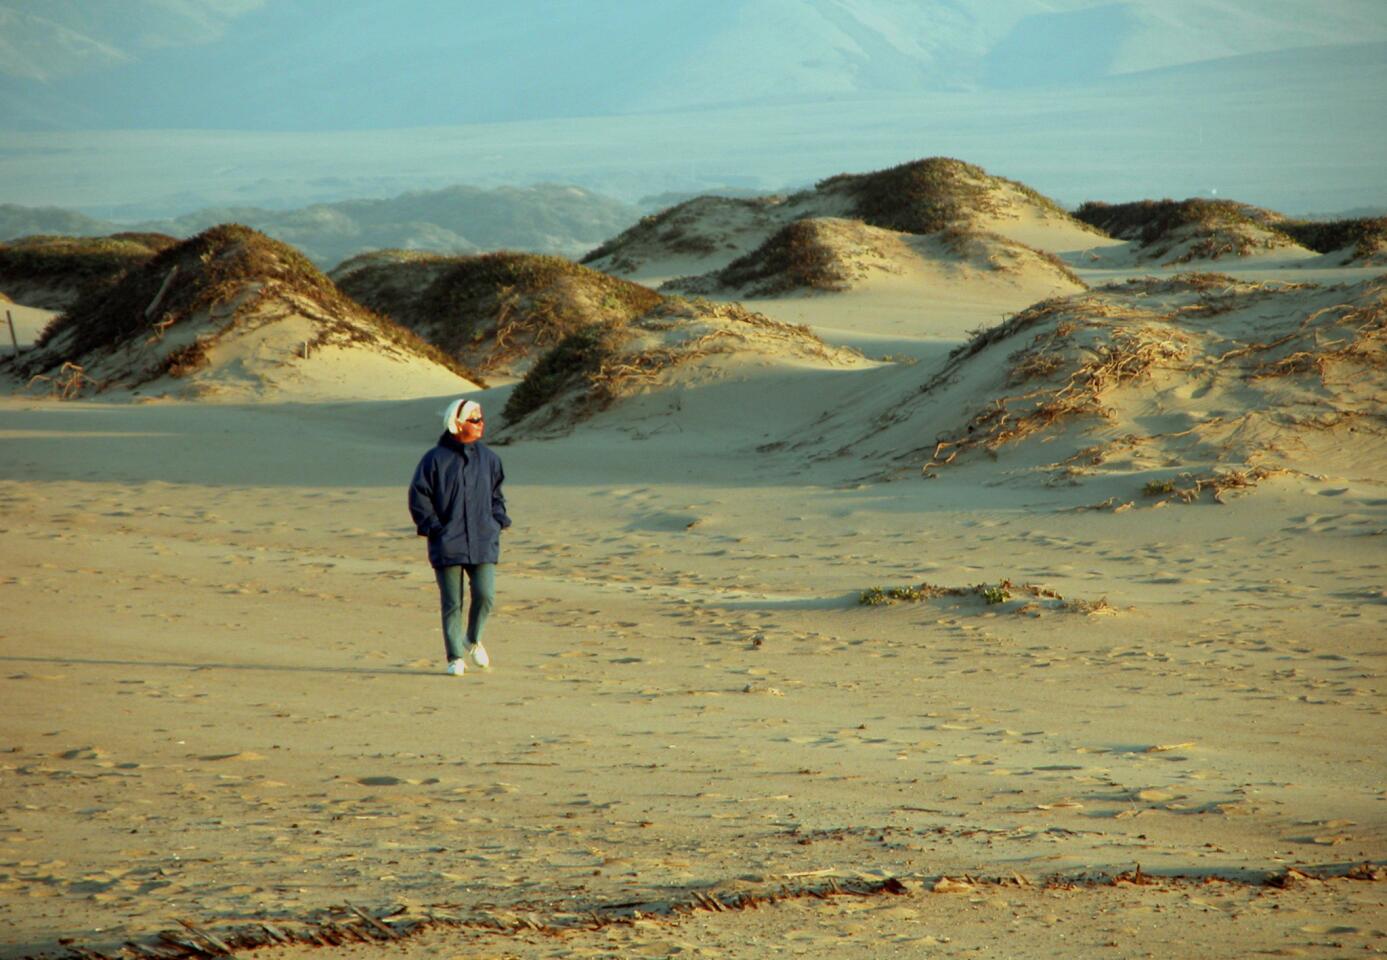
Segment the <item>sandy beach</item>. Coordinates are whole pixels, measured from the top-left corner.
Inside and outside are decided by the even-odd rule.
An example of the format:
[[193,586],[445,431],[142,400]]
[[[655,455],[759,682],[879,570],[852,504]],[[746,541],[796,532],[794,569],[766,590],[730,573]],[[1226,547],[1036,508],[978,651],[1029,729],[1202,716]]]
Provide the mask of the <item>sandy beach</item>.
[[[991,450],[958,432],[959,460],[929,469],[936,439],[962,426],[1035,331],[959,370],[953,394],[924,388],[973,331],[1080,288],[1029,266],[1013,276],[946,262],[916,245],[836,294],[794,292],[745,304],[864,356],[829,363],[762,353],[680,370],[595,416],[541,436],[492,420],[514,526],[504,537],[490,672],[445,676],[433,578],[405,507],[405,486],[451,395],[336,368],[329,388],[194,398],[110,392],[63,402],[16,382],[0,401],[0,702],[0,957],[179,950],[160,931],[214,955],[209,935],[243,956],[728,957],[1365,956],[1387,951],[1387,781],[1384,777],[1387,489],[1380,436],[1381,377],[1331,385],[1373,430],[1263,433],[1256,404],[1311,403],[1297,392],[1249,394],[1205,373],[1153,374],[1160,416],[1127,394],[1103,393],[1116,425],[1099,437],[1064,427]],[[1049,244],[1089,285],[1217,269],[1234,318],[1369,303],[1380,267],[1321,268],[1298,256],[1172,265],[1133,261],[1066,226]],[[1243,488],[1196,488],[1191,501],[1142,493],[1150,477],[1198,459],[1176,427],[1247,420],[1219,448],[1273,450],[1276,469]],[[1100,292],[1107,318],[1201,316],[1189,287]],[[1088,444],[1105,444],[1105,466],[1087,471],[1048,469]],[[469,394],[496,416],[515,380]],[[1116,457],[1134,423],[1165,439]],[[637,280],[703,272],[644,262]],[[1211,334],[1190,322],[1181,348],[1192,358]],[[1015,228],[1038,247],[1045,234],[1023,216]],[[337,929],[335,946],[300,942]],[[1315,280],[1318,291],[1263,286]]]

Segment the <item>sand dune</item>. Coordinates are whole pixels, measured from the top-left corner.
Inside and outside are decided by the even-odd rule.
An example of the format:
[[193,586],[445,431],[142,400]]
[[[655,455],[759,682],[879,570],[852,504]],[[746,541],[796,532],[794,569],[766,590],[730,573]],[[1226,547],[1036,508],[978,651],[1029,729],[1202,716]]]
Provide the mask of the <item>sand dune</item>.
[[662,285],[661,290],[726,297],[775,297],[800,291],[840,292],[868,285],[879,274],[914,274],[922,278],[920,294],[927,295],[933,287],[963,285],[992,274],[1010,279],[1025,274],[1029,280],[1048,281],[1054,291],[1082,289],[1084,284],[1060,259],[994,233],[962,228],[950,228],[923,236],[873,227],[859,221],[833,218],[806,218],[789,223],[756,249],[723,268],[698,277],[673,279]]
[[701,197],[645,219],[586,256],[584,264],[654,286],[676,277],[710,274],[751,253],[793,222],[814,218],[854,219],[868,226],[901,233],[924,235],[951,228],[992,232],[1051,253],[1098,247],[1109,239],[1069,215],[1052,201],[1019,183],[991,175],[976,166],[948,158],[931,158],[868,174],[844,174],[823,180],[813,189],[789,196],[748,199]]
[[432,257],[389,252],[349,261],[333,272],[340,288],[350,296],[411,329],[468,368],[474,368],[482,375],[524,373],[541,352],[575,331],[591,325],[624,322],[656,306],[662,299],[648,288],[551,256],[503,252],[464,257]]
[[875,422],[886,424],[874,438],[918,437],[921,420],[939,428],[935,442],[905,454],[930,472],[986,453],[990,471],[1028,475],[1044,483],[1075,483],[1095,474],[1123,477],[1161,504],[1248,485],[1285,472],[1359,471],[1387,458],[1387,436],[1377,415],[1386,351],[1387,287],[1381,279],[1331,287],[1299,283],[1245,283],[1223,275],[1191,274],[1110,284],[1071,298],[1045,301],[976,336],[926,382],[917,397],[890,401]]
[[703,301],[668,300],[630,323],[590,326],[571,335],[542,357],[510,395],[503,412],[509,437],[570,430],[574,425],[606,410],[619,401],[643,393],[657,394],[666,418],[683,420],[684,395],[728,379],[748,380],[778,368],[861,368],[875,366],[855,352],[827,346],[806,328],[783,324],[735,305],[721,305]]
[[232,399],[258,395],[288,395],[302,397],[380,397],[443,393],[471,387],[455,363],[413,335],[343,297],[333,284],[295,251],[248,228],[224,225],[178,244],[122,274],[110,287],[88,292],[47,329],[36,349],[17,360],[15,373],[33,383],[66,396],[112,389],[134,389],[147,396],[177,394]]

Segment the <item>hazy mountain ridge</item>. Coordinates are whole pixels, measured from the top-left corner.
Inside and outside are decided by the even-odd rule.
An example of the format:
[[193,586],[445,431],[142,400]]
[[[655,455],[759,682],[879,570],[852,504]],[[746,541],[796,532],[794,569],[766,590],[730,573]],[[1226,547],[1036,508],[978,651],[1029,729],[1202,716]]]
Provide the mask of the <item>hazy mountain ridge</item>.
[[[309,3],[285,3],[130,0],[117,16],[67,0],[39,7],[21,0],[0,0],[0,18],[10,39],[1,41],[0,100],[6,125],[30,129],[168,127],[280,130],[362,129],[654,112],[799,97],[992,89],[1082,81],[1227,57],[1293,48],[1387,40],[1387,17],[1373,0],[1347,0],[1311,11],[1289,0],[1226,2],[1203,0],[1110,3],[1097,0],[994,0],[980,10],[943,0],[669,0],[658,5],[602,0],[570,5],[518,0],[502,11],[474,2],[427,0],[385,7],[363,0],[338,0],[329,14]],[[168,74],[195,69],[205,80],[195,86],[169,85]],[[1057,45],[1071,55],[1053,57]]]
[[295,246],[320,266],[330,266],[364,251],[391,248],[428,250],[443,253],[465,253],[488,249],[512,249],[577,256],[626,227],[638,217],[635,207],[581,188],[557,185],[542,185],[533,187],[485,189],[467,186],[412,192],[388,199],[350,200],[280,211],[254,207],[209,207],[172,219],[148,221],[133,225],[100,220],[60,208],[0,204],[0,241],[41,233],[93,236],[132,230],[155,231],[185,238],[219,223],[239,222]]

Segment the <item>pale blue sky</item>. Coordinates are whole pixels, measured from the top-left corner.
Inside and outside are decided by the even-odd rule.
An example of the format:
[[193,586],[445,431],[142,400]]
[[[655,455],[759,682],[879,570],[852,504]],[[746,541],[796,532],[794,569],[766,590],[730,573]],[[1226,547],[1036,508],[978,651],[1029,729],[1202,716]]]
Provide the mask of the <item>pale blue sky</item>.
[[1123,3],[1061,0],[516,0],[505,4],[460,0],[0,0],[0,131],[0,202],[64,205],[111,213],[123,205],[168,212],[204,203],[292,204],[452,183],[573,182],[632,198],[646,193],[734,184],[767,189],[940,153],[959,156],[1069,201],[1219,192],[1295,212],[1387,203],[1382,163],[1387,114],[1378,93],[1387,81],[1387,1],[1368,0],[1135,0]]

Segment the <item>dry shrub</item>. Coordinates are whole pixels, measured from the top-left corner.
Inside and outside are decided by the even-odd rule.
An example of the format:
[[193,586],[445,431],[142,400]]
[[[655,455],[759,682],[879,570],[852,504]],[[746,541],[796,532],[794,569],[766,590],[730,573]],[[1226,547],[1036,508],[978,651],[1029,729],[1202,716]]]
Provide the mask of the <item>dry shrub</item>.
[[1240,353],[1283,354],[1259,362],[1248,375],[1252,379],[1295,375],[1313,371],[1325,383],[1330,371],[1335,365],[1352,363],[1360,367],[1387,368],[1387,307],[1380,298],[1376,303],[1361,305],[1342,304],[1316,311],[1305,318],[1295,331],[1272,342],[1251,344],[1242,350],[1228,353],[1221,360]]
[[998,193],[1008,187],[1018,191],[1053,215],[1067,219],[1068,215],[1055,203],[1022,184],[987,174],[982,168],[951,158],[933,157],[868,174],[842,174],[819,182],[815,188],[822,193],[836,192],[847,194],[854,202],[852,215],[871,225],[916,234],[934,233],[967,220],[976,215],[1000,212]]
[[71,362],[64,362],[53,376],[37,374],[30,378],[27,385],[31,389],[38,383],[48,383],[50,395],[63,400],[76,398],[89,388],[100,390],[101,384],[89,377],[83,367]]
[[1158,499],[1157,506],[1173,503],[1191,504],[1199,501],[1207,490],[1214,502],[1225,503],[1224,494],[1230,491],[1247,492],[1266,479],[1292,472],[1278,468],[1257,467],[1245,470],[1232,469],[1197,475],[1185,474],[1162,481],[1150,481],[1142,491],[1146,496]]
[[1144,246],[1153,246],[1167,239],[1177,231],[1187,227],[1202,228],[1237,225],[1266,226],[1281,220],[1280,215],[1248,204],[1222,199],[1193,198],[1181,201],[1169,199],[1110,204],[1099,201],[1087,201],[1074,214],[1076,219],[1098,228],[1118,239],[1136,239]]
[[1218,259],[1225,256],[1246,256],[1258,250],[1293,244],[1297,241],[1284,231],[1285,217],[1273,211],[1226,199],[1191,198],[1186,200],[1147,200],[1116,205],[1095,201],[1086,202],[1075,213],[1076,218],[1117,238],[1138,241],[1150,257],[1160,258],[1178,244],[1189,242],[1189,246],[1171,262],[1182,263],[1200,259]]
[[1024,601],[1013,611],[1018,614],[1035,614],[1045,609],[1052,609],[1090,614],[1115,612],[1105,598],[1098,601],[1066,600],[1057,592],[1049,588],[1031,583],[1017,584],[1005,578],[994,584],[985,582],[966,587],[946,587],[925,582],[917,585],[885,588],[874,586],[861,591],[858,597],[859,606],[885,606],[901,602],[916,603],[941,598],[955,598],[976,597],[989,606],[1005,603],[1019,596]]
[[1387,217],[1346,219],[1331,221],[1307,221],[1289,220],[1279,225],[1280,229],[1301,245],[1320,253],[1328,253],[1346,249],[1350,249],[1350,260],[1367,260],[1387,251]]
[[[1351,421],[1379,431],[1381,424],[1362,388],[1387,368],[1387,286],[1378,281],[1359,285],[1350,302],[1310,309],[1297,321],[1292,311],[1321,289],[1313,284],[1240,282],[1219,274],[1185,274],[1169,279],[1146,278],[1107,286],[1085,296],[1043,302],[991,329],[978,333],[924,389],[928,393],[957,376],[961,364],[1033,327],[1037,331],[1027,346],[1010,354],[1006,388],[1023,388],[992,400],[961,427],[941,436],[924,468],[926,475],[975,448],[989,452],[1079,417],[1111,421],[1116,388],[1145,379],[1156,368],[1208,381],[1218,378],[1227,390],[1277,377],[1314,378],[1293,389],[1304,390],[1313,415],[1277,400],[1233,420],[1207,414],[1187,429],[1145,437],[1132,434],[1083,449],[1051,466],[1072,481],[1106,460],[1115,449],[1176,442],[1202,444],[1214,458],[1226,462],[1235,445],[1271,432],[1329,429]],[[1240,469],[1150,485],[1145,494],[1175,502],[1194,502],[1207,490],[1220,502],[1226,492],[1248,488],[1279,471],[1259,461],[1268,452],[1259,448],[1239,453]],[[1277,328],[1288,332],[1263,340],[1255,339],[1266,317],[1265,304],[1295,322]],[[1115,499],[1097,508],[1118,510],[1132,506]],[[1225,321],[1223,317],[1237,310],[1243,317]],[[1145,457],[1171,456],[1152,449]]]
[[[953,461],[963,451],[980,448],[991,451],[1076,417],[1109,417],[1103,394],[1109,389],[1145,377],[1153,367],[1183,358],[1186,349],[1177,334],[1132,322],[1149,319],[1149,314],[1096,303],[1084,303],[1080,321],[1073,325],[1058,324],[1051,330],[1041,332],[1028,347],[1014,354],[1007,382],[1014,385],[1037,379],[1052,380],[1065,369],[1071,371],[1057,384],[1048,384],[1021,394],[999,397],[972,418],[959,432],[938,442],[925,472]],[[1069,308],[1043,307],[1032,317],[1012,319],[1014,332],[1044,316],[1052,316]],[[1079,343],[1074,333],[1083,331],[1087,342]]]
[[342,277],[341,287],[420,334],[459,361],[484,371],[501,368],[531,354],[535,349],[554,346],[570,334],[595,323],[624,322],[656,306],[662,297],[646,287],[583,267],[561,257],[521,253],[501,252],[473,256],[432,258],[363,267]]
[[747,296],[770,296],[802,288],[829,291],[842,291],[848,288],[850,278],[840,255],[833,247],[820,222],[806,219],[792,222],[781,229],[757,249],[735,260],[713,276],[716,282],[723,287],[748,287]]

